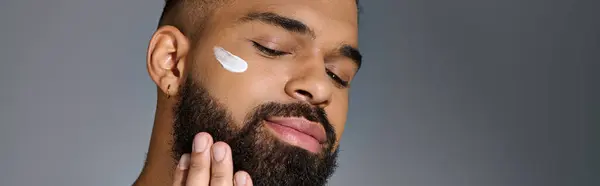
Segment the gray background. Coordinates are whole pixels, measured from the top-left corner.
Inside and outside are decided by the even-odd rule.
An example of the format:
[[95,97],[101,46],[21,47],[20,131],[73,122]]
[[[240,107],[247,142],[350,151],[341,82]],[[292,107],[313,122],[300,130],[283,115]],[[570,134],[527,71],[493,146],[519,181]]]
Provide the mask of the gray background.
[[[361,22],[361,48],[366,55],[364,65],[353,87],[349,120],[342,144],[341,166],[330,185],[475,186],[600,186],[600,160],[598,81],[600,38],[599,3],[589,0],[554,1],[528,0],[388,0],[364,0]],[[130,185],[139,174],[148,145],[153,119],[155,100],[154,84],[148,78],[145,66],[145,49],[161,12],[163,0],[1,0],[0,5],[0,124],[0,185],[14,186],[49,185],[84,185],[89,186]]]

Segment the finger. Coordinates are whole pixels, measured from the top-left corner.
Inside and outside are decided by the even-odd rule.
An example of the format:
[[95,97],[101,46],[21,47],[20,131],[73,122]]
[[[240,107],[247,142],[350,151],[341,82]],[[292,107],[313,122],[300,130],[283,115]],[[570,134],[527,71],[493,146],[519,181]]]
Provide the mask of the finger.
[[237,171],[234,176],[234,180],[235,186],[253,186],[252,181],[249,175],[249,174],[244,171]]
[[229,186],[233,185],[233,165],[231,155],[231,151],[230,146],[223,142],[215,142],[212,147],[212,151],[213,155],[211,163],[211,179],[210,177],[211,186]]
[[209,184],[210,178],[211,155],[210,155],[212,143],[213,142],[212,137],[207,133],[203,132],[195,135],[192,149],[190,164],[186,181],[186,185],[195,186],[205,186]]
[[253,186],[253,182],[251,177],[248,173],[247,178],[246,186]]
[[189,154],[183,154],[180,159],[177,167],[174,171],[174,180],[172,185],[175,186],[184,186],[187,173],[187,170],[189,166],[190,156]]

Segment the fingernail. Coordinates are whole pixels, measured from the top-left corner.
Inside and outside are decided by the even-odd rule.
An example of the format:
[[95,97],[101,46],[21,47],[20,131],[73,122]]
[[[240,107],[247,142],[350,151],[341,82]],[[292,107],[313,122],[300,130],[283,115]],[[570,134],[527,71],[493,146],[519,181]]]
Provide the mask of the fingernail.
[[178,164],[178,168],[182,170],[184,170],[188,169],[189,165],[189,154],[185,154],[183,155],[182,155]]
[[203,152],[204,152],[207,146],[208,140],[206,136],[204,135],[199,135],[201,134],[195,136],[193,147],[193,151],[198,153]]
[[226,150],[223,146],[222,144],[220,145],[214,145],[213,148],[213,156],[215,160],[219,162],[223,160],[225,156]]
[[240,173],[235,175],[235,185],[238,186],[242,186],[246,184],[246,179],[247,177],[245,173]]

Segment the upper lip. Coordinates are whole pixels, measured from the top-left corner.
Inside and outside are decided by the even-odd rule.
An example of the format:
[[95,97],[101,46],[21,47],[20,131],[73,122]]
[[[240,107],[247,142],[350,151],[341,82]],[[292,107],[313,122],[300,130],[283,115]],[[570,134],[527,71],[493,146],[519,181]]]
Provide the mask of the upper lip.
[[324,128],[318,123],[310,121],[304,118],[292,117],[286,117],[284,118],[268,118],[267,121],[272,123],[277,124],[291,128],[308,135],[313,137],[314,138],[322,144],[326,142],[326,136]]

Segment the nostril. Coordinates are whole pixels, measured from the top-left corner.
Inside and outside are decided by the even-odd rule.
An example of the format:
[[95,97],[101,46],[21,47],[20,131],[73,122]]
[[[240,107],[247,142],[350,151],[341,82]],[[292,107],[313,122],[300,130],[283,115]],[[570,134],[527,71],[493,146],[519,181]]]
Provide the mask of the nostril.
[[303,97],[308,97],[306,98],[312,99],[313,97],[313,95],[307,91],[303,90],[296,90],[296,93]]

